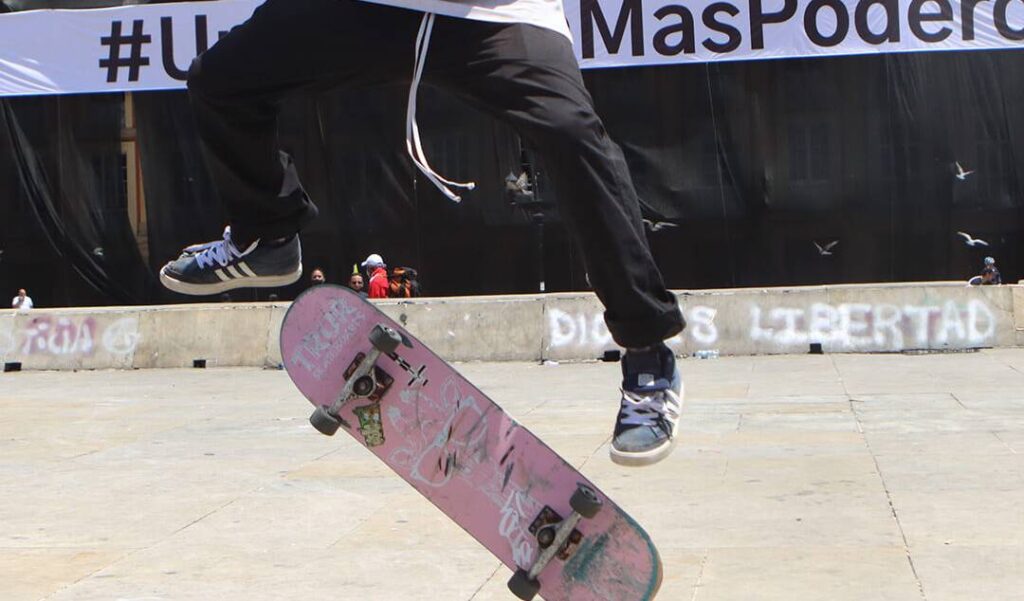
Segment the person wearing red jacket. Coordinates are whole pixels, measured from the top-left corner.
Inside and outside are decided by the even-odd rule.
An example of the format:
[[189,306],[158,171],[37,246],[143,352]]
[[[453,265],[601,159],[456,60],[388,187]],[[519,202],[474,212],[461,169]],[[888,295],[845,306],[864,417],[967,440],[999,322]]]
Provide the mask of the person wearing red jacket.
[[379,254],[374,253],[370,255],[363,261],[361,265],[368,275],[369,284],[368,287],[368,297],[372,299],[375,298],[387,298],[388,294],[389,286],[386,266],[382,258]]

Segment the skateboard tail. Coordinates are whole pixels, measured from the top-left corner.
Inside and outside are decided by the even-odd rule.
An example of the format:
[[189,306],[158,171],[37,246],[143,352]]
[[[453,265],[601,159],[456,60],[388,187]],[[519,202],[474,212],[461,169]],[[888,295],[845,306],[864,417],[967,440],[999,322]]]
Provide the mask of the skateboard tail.
[[[618,516],[624,526],[585,538],[576,552],[566,563],[562,571],[563,587],[569,594],[568,599],[608,599],[625,598],[638,601],[648,601],[654,599],[660,588],[663,578],[663,570],[660,556],[651,539],[638,523],[617,507]],[[609,565],[621,554],[608,551],[616,544],[618,536],[636,537],[637,533],[642,548],[633,549],[632,562],[625,562],[620,565]]]

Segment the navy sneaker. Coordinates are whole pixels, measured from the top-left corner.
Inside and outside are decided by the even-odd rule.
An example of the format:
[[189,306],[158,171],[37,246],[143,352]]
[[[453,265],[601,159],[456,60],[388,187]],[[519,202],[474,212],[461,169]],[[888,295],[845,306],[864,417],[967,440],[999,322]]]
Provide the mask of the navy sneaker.
[[230,226],[225,228],[222,240],[190,246],[184,249],[180,257],[164,266],[160,272],[160,279],[164,286],[175,292],[192,295],[211,295],[242,287],[276,287],[288,285],[298,280],[302,274],[300,241],[297,234],[278,243],[268,243],[257,240],[244,249],[237,248],[232,240]]
[[654,463],[668,456],[674,447],[682,407],[683,385],[672,351],[663,343],[644,349],[628,349],[622,359],[623,382],[621,403],[610,451],[612,462],[623,465],[636,466]]

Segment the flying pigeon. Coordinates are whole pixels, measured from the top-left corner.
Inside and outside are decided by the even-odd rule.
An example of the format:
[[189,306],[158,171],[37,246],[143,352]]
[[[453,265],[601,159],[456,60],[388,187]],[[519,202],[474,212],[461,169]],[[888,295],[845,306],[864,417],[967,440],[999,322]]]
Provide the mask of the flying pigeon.
[[839,242],[839,240],[834,240],[823,247],[815,241],[814,243],[820,255],[825,256],[830,256],[833,254],[831,251]]
[[642,220],[646,228],[651,231],[654,232],[658,231],[664,228],[673,227],[678,227],[678,224],[668,222],[654,221],[644,218]]
[[987,242],[981,239],[972,238],[969,234],[962,232],[958,232],[956,233],[964,238],[966,244],[971,247],[984,246],[990,246]]
[[532,193],[529,175],[525,170],[517,176],[513,173],[511,173],[505,178],[506,190],[512,192],[516,192],[524,194],[530,194]]
[[956,169],[955,178],[961,181],[966,181],[967,177],[976,172],[973,170],[965,171],[959,162],[955,162]]

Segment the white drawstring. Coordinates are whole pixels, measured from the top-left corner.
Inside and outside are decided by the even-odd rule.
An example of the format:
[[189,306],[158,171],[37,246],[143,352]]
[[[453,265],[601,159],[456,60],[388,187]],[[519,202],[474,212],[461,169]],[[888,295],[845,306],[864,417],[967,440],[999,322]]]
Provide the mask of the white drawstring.
[[422,19],[416,42],[413,79],[410,88],[407,110],[406,131],[406,142],[407,150],[415,165],[446,197],[455,202],[461,202],[461,197],[453,192],[448,186],[471,190],[475,188],[475,182],[458,182],[447,180],[441,176],[430,167],[422,147],[416,119],[417,91],[421,80],[430,39],[435,17],[434,13],[426,13]]

